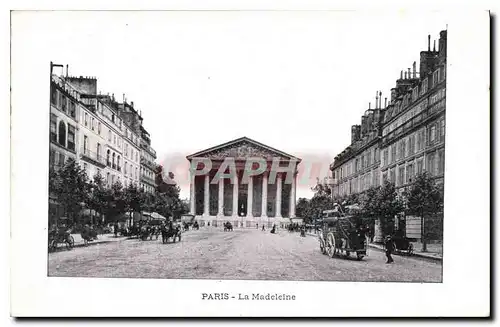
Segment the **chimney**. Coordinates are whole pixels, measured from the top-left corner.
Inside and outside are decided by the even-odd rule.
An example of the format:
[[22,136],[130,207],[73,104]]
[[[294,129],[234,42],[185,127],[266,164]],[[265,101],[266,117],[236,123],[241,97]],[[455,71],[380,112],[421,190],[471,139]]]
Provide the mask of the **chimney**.
[[378,103],[378,90],[376,93],[376,98],[375,109],[377,109]]
[[134,107],[134,103],[135,102],[131,101],[131,106]]
[[408,78],[411,79],[411,70],[412,69],[408,68]]
[[123,93],[123,103],[125,103],[125,93]]
[[400,75],[400,79],[403,79],[403,72],[401,69]]
[[407,72],[405,72],[404,77],[405,81],[407,78]]
[[66,68],[66,77],[68,77],[68,69],[69,65],[67,63]]
[[369,109],[371,109],[371,102],[369,102]]
[[414,61],[413,64],[413,78],[416,78],[416,61]]
[[428,35],[428,50],[430,53],[430,43],[431,35]]
[[433,44],[433,52],[436,52],[436,42],[434,39]]
[[379,97],[379,108],[378,106],[379,109],[383,107],[381,106],[382,100],[382,93],[380,90]]
[[385,97],[385,106],[384,106],[386,109],[387,105],[387,97]]

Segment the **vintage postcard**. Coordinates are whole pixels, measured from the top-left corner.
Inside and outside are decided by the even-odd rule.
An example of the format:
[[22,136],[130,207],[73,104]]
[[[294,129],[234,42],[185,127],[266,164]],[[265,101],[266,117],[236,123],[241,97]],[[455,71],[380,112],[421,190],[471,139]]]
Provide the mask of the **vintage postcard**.
[[[442,290],[458,281],[462,264],[456,243],[459,224],[468,231],[474,226],[479,243],[472,245],[468,237],[459,238],[471,246],[482,269],[469,286],[482,294],[469,309],[472,315],[489,315],[488,254],[489,217],[486,205],[474,219],[457,217],[457,180],[467,183],[457,170],[461,154],[472,160],[489,157],[488,134],[475,143],[475,159],[455,147],[468,123],[466,110],[487,120],[489,109],[489,13],[450,15],[443,12],[313,11],[12,11],[12,93],[13,198],[13,240],[22,242],[21,230],[37,235],[20,250],[14,248],[13,315],[236,316],[349,316],[359,308],[358,316],[461,315],[455,310],[434,305],[450,296]],[[31,153],[38,181],[30,196],[19,187],[34,174],[23,171],[25,153]],[[478,51],[476,70],[460,71],[460,53],[469,44]],[[21,253],[30,251],[40,285],[31,289],[28,282],[31,272]],[[94,294],[107,294],[108,311],[101,309]],[[465,80],[477,93],[459,94]],[[70,297],[70,302],[47,310],[44,301],[67,302]],[[35,143],[27,144],[19,138],[28,130]],[[474,22],[475,27],[465,33],[460,21]],[[37,102],[32,104],[28,88],[36,87]],[[333,293],[336,310],[324,311]],[[393,307],[378,310],[381,300]],[[475,108],[463,108],[470,101],[477,103]],[[463,183],[459,192],[473,191]],[[78,307],[90,297],[93,304]],[[32,66],[34,78],[26,85]],[[36,203],[25,202],[35,196]]]

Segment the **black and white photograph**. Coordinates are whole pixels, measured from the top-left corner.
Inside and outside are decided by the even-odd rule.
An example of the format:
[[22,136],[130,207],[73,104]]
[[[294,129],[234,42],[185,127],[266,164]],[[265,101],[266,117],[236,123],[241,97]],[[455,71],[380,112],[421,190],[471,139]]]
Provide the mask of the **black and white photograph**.
[[[46,283],[86,283],[124,288],[127,283],[177,283],[198,282],[274,284],[273,290],[257,286],[239,290],[236,284],[222,289],[197,287],[194,303],[241,302],[294,303],[300,295],[285,285],[299,285],[313,293],[324,287],[357,287],[362,303],[385,287],[414,287],[425,293],[426,288],[444,286],[454,271],[445,272],[444,265],[452,261],[457,235],[452,197],[457,190],[448,175],[456,161],[469,160],[470,153],[459,159],[449,153],[455,144],[448,124],[465,124],[452,116],[459,111],[448,99],[448,84],[465,77],[453,70],[452,41],[461,38],[450,17],[442,12],[322,11],[12,11],[12,84],[24,57],[44,48],[37,60],[42,101],[36,104],[36,124],[42,125],[32,159],[44,196],[30,192],[37,201],[37,264],[43,264]],[[483,214],[466,223],[486,237],[490,234],[479,226],[489,222]],[[472,111],[487,118],[489,109],[483,103]],[[404,298],[419,299],[408,290]],[[468,243],[474,253],[479,243]],[[488,252],[478,254],[478,261],[488,256]],[[36,25],[38,38],[30,38]],[[487,88],[489,80],[476,80]]]

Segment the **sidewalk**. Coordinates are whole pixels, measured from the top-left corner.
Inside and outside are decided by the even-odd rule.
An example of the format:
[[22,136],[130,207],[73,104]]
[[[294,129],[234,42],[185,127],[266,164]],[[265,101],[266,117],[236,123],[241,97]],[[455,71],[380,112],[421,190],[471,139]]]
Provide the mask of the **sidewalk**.
[[[127,238],[120,236],[115,238],[113,234],[100,234],[102,235],[98,235],[98,239],[88,243],[88,245],[103,243],[111,242],[115,242],[124,240]],[[80,234],[72,234],[70,235],[74,238],[75,244],[74,242],[74,247],[78,247],[85,246],[84,240],[82,238]]]
[[[427,252],[422,252],[421,249],[421,243],[416,242],[412,242],[414,249],[412,256],[417,257],[434,260],[438,261],[442,261],[443,257],[442,252],[442,244],[428,244],[427,247]],[[368,245],[369,247],[383,251],[385,251],[384,245],[372,243]]]

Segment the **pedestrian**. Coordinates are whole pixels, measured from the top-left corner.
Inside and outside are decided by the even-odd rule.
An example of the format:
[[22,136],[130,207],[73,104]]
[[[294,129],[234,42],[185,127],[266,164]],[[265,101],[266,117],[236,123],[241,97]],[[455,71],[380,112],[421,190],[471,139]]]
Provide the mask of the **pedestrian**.
[[388,235],[385,240],[385,245],[387,261],[386,264],[389,264],[394,262],[394,261],[391,255],[393,251],[394,243],[393,238],[389,235]]
[[257,222],[256,227],[258,230],[258,224]]
[[266,226],[262,225],[262,231],[265,231],[265,227]]

